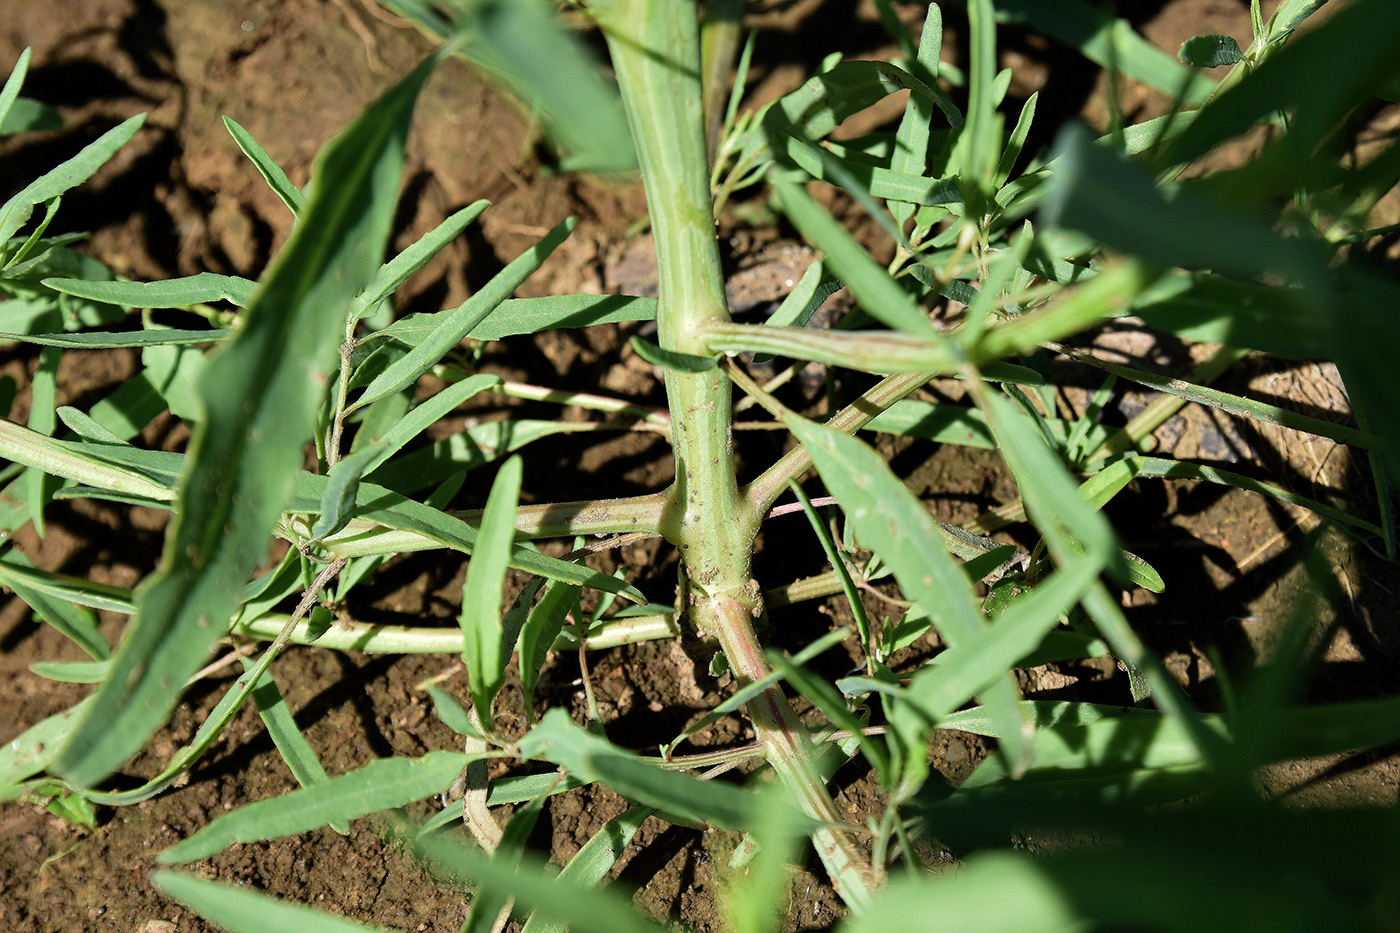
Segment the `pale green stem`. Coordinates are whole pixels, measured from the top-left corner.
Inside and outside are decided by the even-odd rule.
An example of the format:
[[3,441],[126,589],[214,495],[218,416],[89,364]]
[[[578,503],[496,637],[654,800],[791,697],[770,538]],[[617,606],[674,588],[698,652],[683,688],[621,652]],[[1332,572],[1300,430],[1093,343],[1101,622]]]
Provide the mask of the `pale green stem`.
[[[636,497],[520,506],[516,515],[517,538],[526,539],[594,534],[639,533],[659,533],[664,511],[669,501],[666,495],[660,493]],[[345,529],[321,542],[320,547],[335,557],[359,557],[444,548],[443,541],[426,534],[410,530],[386,528],[364,519],[352,519]],[[479,525],[481,517],[479,509],[449,513],[473,526]],[[284,515],[284,527],[278,532],[293,542],[300,540]]]
[[[459,627],[412,627],[353,622],[348,624],[336,623],[317,634],[310,622],[299,622],[291,628],[288,636],[290,643],[347,651],[360,651],[373,653],[432,654],[461,654],[465,637]],[[671,613],[620,618],[606,622],[600,631],[588,637],[586,647],[591,650],[601,650],[622,645],[674,637],[681,633]],[[233,626],[229,634],[260,640],[275,638],[287,624],[287,615],[268,614]],[[578,648],[578,641],[561,635],[552,646],[552,650],[572,650]]]
[[575,405],[586,409],[632,416],[650,428],[669,434],[670,428],[670,418],[664,413],[643,408],[618,399],[587,393],[559,390],[515,382],[505,382],[494,390],[500,393],[515,398],[543,401],[565,405]]
[[[852,435],[897,401],[909,395],[932,379],[936,374],[925,372],[896,374],[883,379],[850,405],[840,411],[827,422],[827,427]],[[786,488],[789,481],[799,479],[812,465],[812,458],[805,448],[799,445],[791,450],[746,487],[745,493],[752,506],[760,512],[765,512]]]
[[716,323],[706,326],[704,355],[711,356],[718,353],[735,354],[751,351],[835,365],[850,369],[883,374],[898,372],[953,372],[961,362],[942,346],[922,337],[891,331],[826,331],[800,327]]
[[[656,0],[609,0],[593,6],[605,34],[638,153],[657,250],[658,282],[658,333],[663,349],[691,354],[705,354],[705,328],[729,323],[710,198],[701,98],[698,25],[696,6]],[[713,369],[698,373],[666,372],[677,476],[661,531],[682,550],[682,606],[695,630],[720,642],[732,669],[742,682],[762,679],[769,670],[751,623],[764,614],[759,589],[751,574],[751,550],[763,511],[739,493],[732,453],[730,382],[721,371]],[[813,817],[829,825],[842,822],[814,762],[812,746],[781,691],[775,687],[750,703],[747,710],[772,766]],[[877,882],[866,854],[848,832],[823,827],[812,838],[837,890],[854,910],[866,905]]]

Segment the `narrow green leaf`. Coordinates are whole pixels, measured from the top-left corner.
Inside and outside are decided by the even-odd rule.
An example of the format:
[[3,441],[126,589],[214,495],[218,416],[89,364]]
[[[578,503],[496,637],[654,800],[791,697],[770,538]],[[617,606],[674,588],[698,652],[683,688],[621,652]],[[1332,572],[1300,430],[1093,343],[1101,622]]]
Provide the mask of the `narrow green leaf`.
[[355,410],[410,385],[455,346],[500,305],[522,283],[534,272],[575,227],[577,220],[569,217],[532,247],[513,260],[484,287],[456,309],[439,313],[435,328],[403,358],[393,364],[376,378],[348,410]]
[[[601,324],[654,320],[656,312],[656,299],[619,295],[592,295],[581,294],[505,300],[485,319],[471,329],[466,336],[475,340],[487,341],[559,328],[575,328]],[[436,314],[419,313],[406,316],[366,339],[390,337],[410,347],[415,347],[432,332],[439,322]]]
[[524,802],[545,794],[552,795],[562,793],[568,790],[588,784],[590,781],[563,771],[557,771],[541,774],[528,775],[512,778],[505,778],[492,782],[487,802],[488,806],[498,806]]
[[[930,133],[933,117],[931,101],[911,93],[896,133],[894,150],[891,156],[890,168],[896,171],[921,176],[926,172],[928,165]],[[927,82],[936,83],[940,65],[943,30],[941,10],[936,3],[930,3],[926,14],[917,50],[915,67],[921,69],[920,76]],[[891,211],[901,229],[914,212],[913,205],[898,202],[890,205]],[[882,7],[882,18],[886,8]]]
[[[1288,136],[1315,141],[1326,138],[1353,108],[1364,101],[1400,71],[1400,58],[1396,57],[1394,37],[1400,33],[1400,6],[1388,0],[1357,0],[1344,6],[1316,28],[1296,37],[1210,103],[1169,148],[1163,159],[1172,165],[1195,160],[1220,143],[1241,134],[1282,107],[1291,112]],[[1313,145],[1296,146],[1300,158],[1311,154]],[[1330,80],[1317,80],[1324,73]],[[1312,12],[1304,6],[1303,15]]]
[[986,330],[967,354],[979,363],[998,359],[1016,353],[1031,352],[1046,342],[1058,340],[1074,334],[1131,306],[1136,298],[1162,279],[1162,273],[1154,267],[1135,261],[1110,261],[1099,273],[1081,284],[1063,290],[1057,300]]
[[413,274],[429,262],[436,254],[464,231],[490,204],[485,200],[478,200],[467,207],[455,212],[436,227],[379,269],[374,278],[356,299],[351,311],[350,319],[351,323],[370,313],[396,290]]
[[64,741],[91,703],[91,698],[86,698],[69,709],[49,717],[32,726],[16,737],[0,746],[0,790],[14,786],[28,777],[47,769],[56,756]]
[[796,691],[806,698],[824,715],[834,728],[844,730],[854,735],[860,749],[880,780],[882,786],[889,787],[894,784],[889,757],[882,739],[864,734],[865,723],[849,710],[844,700],[830,682],[800,666],[795,665],[779,652],[770,649],[767,654],[770,663]]
[[234,331],[213,329],[207,330],[187,330],[151,329],[138,331],[118,332],[94,332],[39,334],[15,334],[0,332],[0,340],[10,340],[42,346],[69,349],[104,349],[161,346],[177,346],[221,342],[233,336]]
[[30,671],[41,677],[65,683],[100,683],[110,667],[110,663],[105,661],[58,662],[41,661],[32,663],[29,667]]
[[[387,553],[445,547],[471,554],[477,548],[478,532],[462,520],[423,503],[405,497],[373,484],[361,482],[355,508],[356,517],[346,529],[322,543],[326,550],[340,556],[362,556],[368,553]],[[507,565],[526,572],[619,594],[638,603],[647,602],[642,594],[624,581],[581,565],[546,556],[521,544],[512,543],[506,557]],[[309,514],[318,512],[327,477],[299,472],[294,496],[288,511]],[[362,543],[382,542],[383,549],[357,547]],[[396,532],[408,532],[399,537]]]
[[[1153,711],[1135,710],[1130,715],[1106,717],[1083,725],[1063,723],[1041,731],[1045,741],[1039,742],[1032,766],[1019,780],[1027,783],[1063,781],[1070,770],[1116,771],[1124,775],[1137,771],[1199,765],[1203,761],[1190,731],[1168,716]],[[986,762],[962,785],[967,792],[1003,781],[1008,777],[998,762]],[[1224,724],[1215,716],[1208,720],[1209,727],[1218,734],[1225,734]]]
[[1121,461],[1132,476],[1152,476],[1170,479],[1186,479],[1206,481],[1253,492],[1305,508],[1334,521],[1352,526],[1377,535],[1381,534],[1381,529],[1374,524],[1352,513],[1288,491],[1276,485],[1229,471],[1186,461],[1136,456]]
[[223,121],[226,128],[244,154],[252,161],[271,189],[295,215],[300,214],[306,204],[306,197],[290,181],[283,170],[243,127],[229,117],[224,115]]
[[160,570],[142,588],[136,613],[90,712],[62,752],[57,771],[76,784],[88,786],[104,778],[140,747],[173,707],[186,679],[204,660],[214,639],[221,633],[254,566],[265,557],[270,534],[295,483],[305,441],[312,435],[334,352],[350,301],[379,265],[392,220],[412,106],[436,59],[432,57],[386,95],[322,151],[311,196],[289,241],[262,284],[238,337],[204,367],[199,396],[208,415],[197,424]]
[[481,733],[472,722],[469,714],[447,691],[434,683],[427,683],[422,686],[429,694],[433,701],[436,714],[442,722],[459,735],[476,739],[482,739]]
[[[13,591],[15,595],[51,626],[75,643],[94,660],[102,661],[108,659],[110,652],[108,644],[97,629],[96,620],[88,610],[61,598],[55,598],[46,593],[33,589],[19,582],[17,575],[7,574],[6,567],[0,570],[0,580]],[[9,560],[14,555],[6,555]]]
[[[530,801],[515,811],[503,831],[499,845],[493,855],[493,863],[504,868],[519,869],[529,834],[534,829],[546,798],[542,796]],[[467,916],[462,927],[462,933],[491,933],[498,930],[496,923],[499,916],[513,901],[509,894],[488,882],[478,886],[470,902]]]
[[884,658],[878,643],[872,641],[870,625],[860,596],[850,575],[843,557],[839,554],[828,530],[821,520],[807,495],[795,481],[789,481],[789,487],[800,504],[812,530],[821,545],[826,558],[839,580],[861,640],[867,651],[872,652],[877,660],[883,662]]
[[271,930],[294,931],[301,933],[393,933],[383,928],[343,919],[303,905],[286,902],[272,897],[246,885],[229,885],[162,868],[151,874],[151,881],[160,891],[231,933],[266,933]]
[[1305,239],[1280,237],[1269,224],[1252,214],[1220,203],[1183,184],[1174,191],[1161,191],[1147,171],[1094,141],[1081,125],[1070,125],[1056,140],[1056,171],[1042,205],[1045,223],[1079,230],[1108,245],[1165,266],[1212,270],[1244,278],[1276,273],[1293,281],[1323,287],[1326,257],[1315,244]]
[[733,354],[755,351],[777,356],[821,362],[874,373],[918,372],[947,373],[956,370],[960,360],[955,343],[945,339],[935,342],[913,335],[885,330],[843,331],[797,327],[780,327],[715,322],[708,324],[703,332],[707,349],[718,353]]
[[24,187],[0,207],[0,244],[6,243],[28,220],[34,206],[48,201],[85,182],[123,146],[132,138],[144,122],[146,115],[140,114],[129,119],[108,131],[73,157]]
[[442,440],[404,453],[379,467],[375,480],[383,486],[404,492],[416,492],[453,474],[477,468],[543,438],[562,433],[581,432],[595,430],[589,423],[553,421],[538,419],[513,419],[482,423]]
[[1022,152],[1034,119],[1039,91],[1032,93],[1024,103],[1012,132],[1007,141],[993,179],[993,184],[998,189],[1005,185]]
[[[171,493],[162,482],[154,482],[140,470],[114,465],[106,455],[108,451],[94,444],[74,444],[47,437],[7,421],[0,420],[0,450],[7,459],[56,476],[139,497],[162,499],[171,499]],[[112,447],[116,452],[122,448]]]
[[943,113],[950,126],[962,127],[963,117],[949,97],[937,87],[890,63],[879,61],[853,61],[840,63],[811,77],[801,86],[778,100],[738,142],[740,161],[757,158],[767,142],[770,128],[782,127],[800,138],[816,141],[825,137],[850,116],[868,108],[891,94],[906,90],[935,104]]
[[817,309],[832,295],[843,287],[842,283],[827,273],[822,260],[818,259],[810,264],[798,282],[766,321],[767,325],[782,327],[791,326],[804,327]]
[[31,48],[26,47],[20,54],[13,69],[0,92],[0,125],[4,124],[10,113],[26,76],[31,55]]
[[112,432],[84,413],[70,406],[61,406],[55,411],[60,420],[83,440],[110,445],[121,445],[125,443],[124,439]]
[[30,590],[61,601],[91,608],[129,614],[133,611],[132,594],[127,589],[33,568],[16,552],[8,550],[0,561],[0,580],[8,586],[18,583]]
[[[326,784],[329,779],[315,752],[302,734],[285,702],[274,678],[269,670],[260,677],[252,695],[269,735],[289,769],[302,787]],[[348,833],[348,821],[335,819],[329,825],[342,835]],[[252,670],[256,663],[250,658],[243,658],[244,670]]]
[[979,410],[962,405],[902,400],[880,414],[865,426],[865,430],[906,435],[946,443],[990,449],[994,449],[995,445]]
[[807,192],[797,183],[778,173],[770,175],[784,211],[809,242],[825,254],[825,261],[836,276],[846,283],[859,305],[873,317],[893,328],[924,339],[937,348],[949,343],[930,323],[910,294],[904,291]]
[[[762,678],[744,685],[732,693],[711,710],[680,732],[676,738],[662,748],[663,755],[668,757],[681,742],[727,715],[740,709],[768,689],[783,680],[783,675],[777,671],[771,671]],[[794,665],[804,665],[821,654],[844,641],[850,635],[850,629],[843,627],[831,631],[810,643],[789,660]]]
[[935,522],[893,474],[878,454],[859,440],[794,416],[786,423],[812,456],[823,481],[843,507],[861,544],[874,550],[890,566],[908,598],[929,609],[944,636],[951,641],[981,629],[981,618],[963,575],[944,547],[931,547],[929,543],[944,541]]
[[[72,278],[45,278],[43,284],[61,293],[90,300],[141,309],[182,308],[220,300],[227,301],[239,307],[248,307],[257,283],[241,277],[204,272],[191,276],[150,283],[123,281],[95,281]],[[215,331],[208,339],[220,339],[232,333]]]
[[[783,806],[768,806],[765,801],[757,809],[757,820],[730,861],[730,869],[739,869],[741,854],[748,858],[742,874],[736,871],[728,886],[725,908],[728,929],[748,933],[775,933],[782,928],[781,920],[795,912],[800,914],[802,905],[791,882],[792,865],[801,864],[803,838],[783,818]],[[776,802],[783,792],[780,785],[772,784],[761,790],[764,796]],[[753,855],[752,846],[757,846],[757,855]],[[750,846],[748,852],[743,852],[742,846]]]
[[[953,647],[983,631],[982,618],[967,579],[948,551],[939,527],[878,454],[859,440],[793,416],[785,422],[807,449],[825,485],[840,502],[860,542],[878,554],[889,565],[906,596],[927,612],[947,643]],[[1026,755],[1016,703],[1015,686],[1007,677],[986,689],[982,700],[1001,715],[1007,726],[1003,749],[1016,760]],[[921,739],[914,737],[908,740],[903,763],[906,791],[918,786],[927,772],[925,756],[913,748]]]
[[362,473],[368,475],[392,457],[416,436],[446,416],[464,402],[480,392],[501,385],[500,377],[487,374],[475,374],[451,385],[414,408],[379,437],[370,439],[377,454],[367,460]]
[[[52,436],[57,425],[56,408],[57,382],[57,372],[61,354],[56,348],[46,347],[40,351],[38,364],[31,381],[31,403],[27,427],[38,435]],[[37,470],[30,470],[24,474],[23,479],[26,485],[26,502],[36,533],[42,537],[45,533],[44,510],[56,486],[53,478]]]
[[956,885],[935,882],[923,877],[900,878],[893,881],[871,909],[853,917],[841,925],[841,933],[915,933],[926,929],[927,918],[935,916],[957,924],[958,929],[971,933],[1012,930],[1068,932],[1087,928],[1082,914],[1065,896],[1051,873],[1035,861],[1017,852],[991,852],[971,856],[959,870]]
[[458,26],[465,26],[473,37],[463,53],[499,75],[540,114],[551,137],[566,151],[562,166],[569,171],[615,172],[631,170],[636,164],[631,135],[615,85],[604,80],[589,47],[560,22],[553,6],[543,0],[520,0],[516,2],[473,5],[459,8],[470,12]]
[[1369,432],[1302,414],[1283,407],[1158,374],[1134,369],[1096,358],[1078,357],[1083,361],[1122,378],[1234,415],[1270,423],[1334,440],[1367,450],[1374,449],[1381,440]]
[[[1047,634],[1058,625],[1061,617],[1098,577],[1102,564],[1091,559],[1080,559],[1051,575],[1022,598],[1014,602],[991,626],[980,631],[972,638],[949,648],[917,674],[903,695],[904,701],[913,704],[928,722],[943,727],[943,720],[977,693],[996,682],[1038,648]],[[1005,740],[1010,719],[997,710],[996,733]],[[1021,727],[1030,730],[1030,722]]]
[[872,165],[861,159],[844,158],[832,151],[787,134],[773,136],[771,145],[789,160],[815,179],[829,182],[854,194],[861,191],[871,196],[910,205],[941,205],[961,202],[964,196],[956,177],[933,177],[911,172],[903,172]]
[[1071,534],[1100,567],[1106,565],[1125,580],[1126,574],[1113,532],[1106,519],[1085,500],[1073,479],[1058,458],[1043,441],[1029,417],[1004,399],[989,395],[984,413],[998,445],[1020,488],[1029,513],[1061,567],[1074,563],[1080,552],[1068,542]]
[[[556,763],[577,777],[602,783],[631,800],[654,807],[686,820],[733,829],[743,829],[752,817],[755,800],[752,795],[736,786],[701,780],[678,772],[664,770],[574,724],[563,709],[551,708],[538,724],[517,743],[522,756],[528,759],[542,758]],[[794,813],[793,820],[802,819]]]
[[530,612],[520,633],[518,655],[524,705],[527,717],[533,719],[533,697],[540,673],[551,647],[558,636],[570,612],[576,613],[576,619],[582,615],[578,599],[580,590],[577,586],[553,581]]
[[967,123],[959,137],[957,150],[963,158],[949,163],[949,169],[957,172],[964,186],[965,198],[977,197],[970,206],[982,210],[981,199],[990,193],[985,187],[992,181],[996,151],[1000,144],[1001,122],[996,117],[996,108],[999,102],[995,89],[997,69],[996,40],[996,25],[991,0],[971,0],[967,3],[970,43],[968,73],[969,95]]
[[329,472],[322,498],[320,514],[311,531],[311,542],[315,543],[342,530],[349,522],[354,513],[354,507],[362,477],[380,458],[384,448],[379,445],[371,445],[337,461]]
[[253,802],[221,816],[185,840],[159,854],[157,860],[163,864],[177,864],[203,859],[239,842],[257,842],[305,832],[339,821],[356,819],[369,814],[404,806],[441,792],[453,782],[472,759],[463,753],[435,751],[416,759],[400,757],[376,760],[354,771],[275,798]]
[[61,114],[53,108],[28,98],[19,98],[14,100],[8,112],[0,120],[0,135],[34,131],[50,131],[62,129],[63,121]]
[[717,359],[667,350],[634,335],[630,342],[632,349],[645,361],[655,366],[683,373],[699,373],[714,369],[717,365]]
[[[608,822],[584,844],[559,874],[560,884],[590,890],[600,888],[616,862],[647,818],[656,813],[652,807],[634,806]],[[532,913],[521,933],[565,933],[566,924],[544,919],[543,913]]]
[[564,926],[576,933],[665,933],[669,928],[648,921],[636,911],[628,897],[606,889],[559,880],[543,860],[527,855],[521,858],[519,866],[503,864],[462,839],[443,834],[415,835],[412,826],[406,825],[400,831],[400,837],[409,840],[414,851],[437,870],[447,872],[462,882],[476,886],[490,886],[514,898],[519,908],[532,912],[542,920]]
[[468,672],[473,703],[482,722],[489,725],[492,721],[492,702],[503,684],[508,650],[504,644],[500,611],[502,592],[514,530],[523,466],[520,458],[514,455],[503,464],[494,482],[483,514],[476,547],[468,567],[459,622],[465,638],[462,656]]

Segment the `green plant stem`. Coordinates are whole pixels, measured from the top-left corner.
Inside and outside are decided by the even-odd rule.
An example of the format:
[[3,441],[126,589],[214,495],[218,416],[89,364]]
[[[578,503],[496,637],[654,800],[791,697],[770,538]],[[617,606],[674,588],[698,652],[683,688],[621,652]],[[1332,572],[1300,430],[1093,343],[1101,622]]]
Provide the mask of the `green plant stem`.
[[621,400],[589,393],[558,390],[516,382],[503,382],[495,391],[511,397],[548,402],[565,405],[574,405],[587,409],[631,416],[636,418],[644,425],[661,433],[670,434],[670,420],[667,414],[633,405]]
[[[377,653],[425,654],[460,654],[463,649],[464,635],[459,627],[412,627],[353,622],[333,625],[323,631],[316,632],[310,623],[299,621],[288,630],[289,643],[341,650]],[[595,650],[679,636],[680,630],[671,613],[627,617],[605,622],[601,631],[588,637],[587,648]],[[236,623],[230,631],[231,635],[261,640],[275,638],[289,622],[286,615],[267,614],[251,620]],[[572,650],[578,647],[578,640],[561,635],[551,646],[552,650]]]
[[[1168,419],[1187,404],[1188,400],[1180,396],[1164,394],[1155,400],[1083,460],[1085,464],[1091,464],[1138,448],[1141,443]],[[1207,385],[1247,354],[1247,350],[1222,345],[1188,377],[1187,382],[1197,386]],[[1051,347],[1064,352],[1069,348]],[[1082,355],[1074,357],[1083,361]]]
[[735,354],[753,351],[829,364],[862,371],[884,374],[899,372],[934,372],[940,374],[954,372],[960,363],[945,347],[918,336],[885,330],[863,331],[828,331],[799,327],[715,323],[707,326],[705,333],[705,352],[700,355],[712,356],[717,353]]
[[335,404],[333,408],[329,434],[324,443],[322,454],[328,469],[338,463],[346,413],[347,399],[352,366],[352,358],[355,347],[353,337],[354,319],[347,326],[346,341],[340,346],[340,357],[341,361],[337,380]]
[[[933,372],[901,373],[884,378],[850,405],[843,409],[826,422],[827,426],[847,434],[853,434],[895,403],[912,393],[936,376]],[[799,479],[812,465],[812,458],[805,448],[798,446],[791,450],[747,486],[745,494],[752,506],[761,513],[766,512],[786,488],[789,481]]]
[[[517,510],[515,524],[518,538],[543,538],[593,534],[636,533],[655,533],[660,531],[664,510],[669,501],[663,492],[635,497],[528,505],[522,505]],[[474,526],[480,525],[482,510],[467,510],[450,513]]]
[[[658,332],[662,348],[676,353],[705,354],[705,327],[729,322],[712,213],[701,98],[698,24],[695,6],[654,0],[608,0],[593,7],[603,27],[637,149],[656,244],[659,275]],[[764,511],[739,492],[732,453],[730,382],[718,369],[695,373],[665,372],[677,467],[671,507],[663,517],[662,531],[682,553],[681,609],[699,634],[719,640],[732,669],[743,682],[761,679],[769,672],[752,623],[764,613],[759,589],[751,574],[751,549]],[[774,769],[814,818],[831,825],[840,823],[805,732],[780,690],[774,687],[750,703],[747,710]],[[844,831],[824,827],[812,837],[837,889],[853,910],[867,905],[876,882],[867,853]]]
[[[517,538],[528,539],[594,534],[639,533],[660,533],[663,514],[670,501],[665,493],[637,497],[520,506],[516,516]],[[387,528],[362,519],[352,519],[345,529],[321,542],[321,547],[332,556],[350,558],[443,548],[444,543],[428,534],[410,530]],[[449,513],[473,526],[479,525],[482,514],[478,509]],[[289,532],[285,536],[294,541],[297,537]]]

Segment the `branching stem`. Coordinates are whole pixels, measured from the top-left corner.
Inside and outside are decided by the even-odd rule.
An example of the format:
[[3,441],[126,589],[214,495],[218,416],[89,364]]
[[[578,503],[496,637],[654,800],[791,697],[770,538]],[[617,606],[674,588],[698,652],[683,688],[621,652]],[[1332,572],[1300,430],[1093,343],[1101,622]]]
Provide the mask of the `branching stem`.
[[[592,6],[605,34],[636,146],[657,249],[658,283],[658,334],[663,349],[689,354],[706,354],[706,328],[729,323],[713,219],[701,99],[699,26],[695,7],[654,0],[607,0]],[[763,615],[763,603],[751,570],[752,545],[767,507],[740,493],[734,468],[730,380],[718,368],[695,373],[666,370],[677,475],[660,531],[682,551],[680,608],[699,635],[719,641],[733,671],[744,683],[762,679],[769,671],[752,623]],[[829,826],[842,823],[816,764],[811,742],[780,689],[774,687],[753,700],[746,708],[771,765],[812,817]],[[868,905],[878,880],[864,848],[851,834],[831,827],[813,832],[814,843],[839,893],[854,910]]]

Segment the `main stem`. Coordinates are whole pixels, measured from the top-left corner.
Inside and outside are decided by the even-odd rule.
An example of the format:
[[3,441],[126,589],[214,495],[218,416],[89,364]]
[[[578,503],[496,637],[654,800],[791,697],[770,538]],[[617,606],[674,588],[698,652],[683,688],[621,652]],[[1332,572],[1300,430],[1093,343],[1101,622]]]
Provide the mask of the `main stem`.
[[[700,83],[700,49],[696,7],[671,0],[606,0],[593,7],[604,30],[637,149],[657,251],[659,278],[658,331],[663,348],[689,354],[706,354],[703,332],[707,324],[729,322],[710,198]],[[760,590],[751,573],[752,546],[763,514],[738,490],[733,457],[730,380],[718,369],[698,373],[665,372],[676,462],[676,479],[660,530],[682,553],[682,610],[700,635],[719,641],[731,668],[742,681],[757,681],[770,671],[752,625],[764,613]],[[780,689],[774,687],[750,703],[747,710],[770,763],[812,817],[827,825],[843,822],[814,763],[811,742]],[[849,832],[827,826],[813,833],[813,841],[839,893],[854,910],[866,905],[877,882],[867,855]]]

